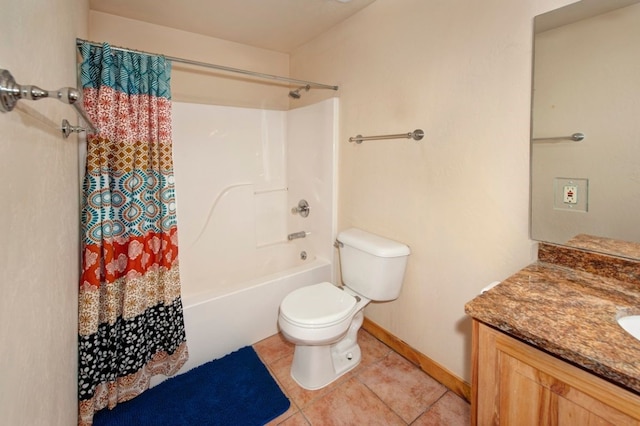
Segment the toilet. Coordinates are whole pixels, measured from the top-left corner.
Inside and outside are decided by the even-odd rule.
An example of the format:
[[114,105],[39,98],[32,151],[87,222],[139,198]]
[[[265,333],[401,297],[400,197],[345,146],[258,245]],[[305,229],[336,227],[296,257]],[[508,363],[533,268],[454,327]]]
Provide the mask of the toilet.
[[407,245],[355,228],[351,228],[339,233],[336,243],[339,249],[343,287],[338,287],[327,281],[300,288],[289,293],[280,304],[278,323],[281,332],[285,338],[296,345],[291,370],[291,377],[303,388],[313,390],[326,386],[358,365],[361,359],[361,352],[357,342],[357,333],[363,322],[363,309],[371,301],[385,302],[396,299],[400,293],[410,249]]

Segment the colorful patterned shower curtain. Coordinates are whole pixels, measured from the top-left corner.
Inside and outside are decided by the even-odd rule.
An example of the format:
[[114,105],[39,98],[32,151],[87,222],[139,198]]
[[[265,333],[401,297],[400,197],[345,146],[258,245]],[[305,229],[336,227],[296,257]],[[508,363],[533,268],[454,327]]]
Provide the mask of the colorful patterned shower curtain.
[[133,398],[148,389],[150,377],[157,374],[174,375],[188,357],[181,304],[171,136],[170,62],[161,57],[112,50],[108,44],[96,48],[86,43],[80,47],[82,57],[81,72],[85,110],[99,129],[99,134],[88,137],[86,172],[83,185],[82,228],[82,270],[79,293],[79,425],[91,425],[95,411]]

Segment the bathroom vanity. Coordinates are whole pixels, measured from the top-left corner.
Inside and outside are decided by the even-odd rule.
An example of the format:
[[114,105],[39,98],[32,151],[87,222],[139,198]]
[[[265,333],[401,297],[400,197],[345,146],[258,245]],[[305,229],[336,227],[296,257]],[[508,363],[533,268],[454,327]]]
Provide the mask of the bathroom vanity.
[[[623,316],[640,314],[640,261],[632,258],[607,255],[577,248],[540,243],[538,260],[467,304],[464,311],[473,318],[472,381],[472,425],[640,425],[640,342],[618,324],[617,319]],[[635,250],[638,245],[630,245],[629,250]]]
[[[630,105],[640,89],[636,75],[626,70],[638,68],[638,57],[625,49],[636,51],[640,38],[640,0],[582,0],[536,17],[534,26],[532,99],[531,202],[531,238],[540,242],[538,260],[467,304],[465,310],[473,319],[472,367],[472,425],[640,425],[640,320],[637,339],[622,328],[617,319],[640,315],[640,229],[637,212],[638,194],[638,133],[636,123],[640,104]],[[585,138],[574,138],[582,130],[587,134]],[[608,179],[622,178],[620,186]]]

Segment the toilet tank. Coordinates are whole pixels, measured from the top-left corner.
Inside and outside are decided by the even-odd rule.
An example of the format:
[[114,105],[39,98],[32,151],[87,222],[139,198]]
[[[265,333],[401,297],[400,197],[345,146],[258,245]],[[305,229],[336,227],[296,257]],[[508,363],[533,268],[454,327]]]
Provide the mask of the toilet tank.
[[346,286],[365,297],[375,301],[387,301],[396,299],[400,293],[410,249],[407,245],[355,228],[351,228],[339,233],[337,240],[342,244],[339,249],[341,266],[342,280]]

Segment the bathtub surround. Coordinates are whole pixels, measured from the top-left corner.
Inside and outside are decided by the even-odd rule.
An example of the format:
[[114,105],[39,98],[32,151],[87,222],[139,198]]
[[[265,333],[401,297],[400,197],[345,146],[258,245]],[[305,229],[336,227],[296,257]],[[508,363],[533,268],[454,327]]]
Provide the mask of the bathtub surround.
[[[335,214],[334,187],[335,160],[334,156],[335,134],[338,105],[336,98],[287,112],[272,110],[191,104],[175,102],[173,106],[174,157],[181,250],[180,258],[184,298],[205,294],[210,298],[239,291],[244,283],[310,262],[317,258],[332,260],[334,253],[333,243]],[[311,207],[307,218],[290,212],[302,199],[306,199]],[[307,233],[305,238],[288,240],[288,234],[303,231]],[[302,261],[299,254],[307,252],[307,259]]]
[[94,426],[125,425],[183,426],[208,425],[263,425],[276,418],[289,409],[290,403],[252,347],[243,347],[220,359],[209,362],[177,377],[168,380],[133,400],[119,405],[112,410],[103,410],[97,413]]
[[[300,287],[332,279],[335,226],[335,155],[338,103],[337,98],[285,112],[272,110],[193,104],[175,102],[173,106],[174,154],[180,240],[180,260],[186,333],[189,343],[190,358],[181,371],[187,370],[215,358],[219,358],[240,347],[252,344],[277,332],[278,306],[286,294]],[[301,199],[308,200],[310,212],[307,218],[291,212]],[[305,231],[305,238],[287,240],[288,233]]]
[[176,212],[171,140],[171,118],[170,63],[163,58],[112,50],[108,44],[98,47],[84,43],[80,49],[82,56],[81,71],[84,105],[90,118],[100,130],[98,134],[88,136],[81,221],[82,237],[82,269],[79,292],[79,362],[78,381],[80,425],[91,425],[94,412],[105,407],[112,408],[139,395],[148,388],[152,376],[160,374],[167,376],[175,374],[188,358],[180,293]]

